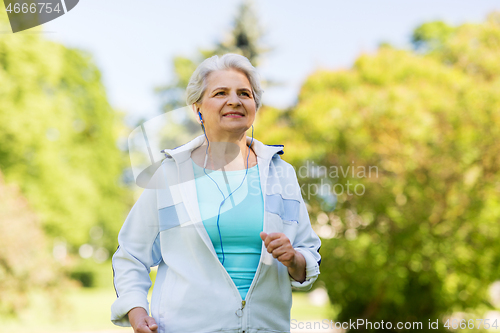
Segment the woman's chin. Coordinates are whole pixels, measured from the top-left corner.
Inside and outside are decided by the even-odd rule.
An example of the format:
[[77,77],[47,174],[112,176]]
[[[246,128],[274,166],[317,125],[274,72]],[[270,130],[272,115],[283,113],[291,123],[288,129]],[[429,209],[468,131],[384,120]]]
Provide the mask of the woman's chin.
[[239,134],[244,133],[249,129],[251,125],[250,126],[245,123],[241,123],[237,124],[235,123],[233,124],[225,124],[219,128],[218,133],[221,133],[226,132],[232,134]]

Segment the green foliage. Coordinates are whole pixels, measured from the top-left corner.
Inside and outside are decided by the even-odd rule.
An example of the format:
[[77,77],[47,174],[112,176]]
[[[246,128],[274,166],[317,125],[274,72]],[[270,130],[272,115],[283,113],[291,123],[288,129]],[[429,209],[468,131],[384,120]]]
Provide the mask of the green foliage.
[[341,308],[336,321],[363,318],[373,321],[416,321],[427,322],[459,310],[474,313],[490,307],[487,287],[500,276],[500,139],[500,23],[500,13],[491,13],[483,24],[467,24],[452,29],[436,22],[427,24],[415,31],[421,40],[439,40],[442,45],[423,54],[381,47],[375,55],[361,55],[350,70],[333,72],[321,71],[312,74],[303,85],[296,107],[280,114],[264,108],[257,119],[262,141],[285,144],[285,159],[298,168],[311,161],[327,170],[326,176],[300,178],[303,184],[328,182],[339,196],[339,204],[334,213],[322,210],[322,197],[302,192],[310,205],[311,218],[319,235],[323,237],[321,273],[320,277],[325,283],[332,303]]
[[447,40],[448,40],[453,33],[455,29],[452,27],[441,21],[434,22],[425,23],[420,26],[413,31],[412,42],[416,49],[420,49],[435,50],[442,48]]
[[88,288],[93,287],[97,287],[97,283],[96,279],[97,271],[96,273],[97,266],[93,260],[85,259],[79,262],[76,266],[72,268],[69,274],[71,278],[80,282],[81,286]]
[[25,199],[21,195],[18,187],[14,185],[6,185],[0,171],[0,233],[2,237],[2,245],[0,249],[0,303],[0,316],[15,316],[25,307],[29,304],[28,290],[36,290],[45,292],[45,296],[51,294],[51,302],[47,302],[45,306],[58,306],[59,297],[68,285],[61,266],[56,263],[48,250],[48,242],[40,226],[39,220]]
[[457,27],[448,27],[441,23],[427,23],[416,29],[414,36],[414,40],[420,40],[424,42],[429,53],[441,62],[449,66],[453,66],[462,70],[470,76],[478,76],[478,79],[496,80],[500,74],[500,62],[498,58],[500,50],[500,12],[491,12],[483,24],[467,24]]
[[[88,52],[70,48],[45,40],[35,33],[15,34],[3,34],[0,40],[0,138],[0,169],[4,172],[6,181],[18,183],[23,193],[40,217],[45,231],[51,236],[65,241],[74,252],[82,243],[91,243],[97,247],[104,247],[110,252],[116,248],[116,237],[131,199],[121,181],[121,173],[127,162],[127,155],[117,148],[116,143],[120,131],[124,131],[121,114],[110,108],[101,79],[101,75]],[[88,233],[95,225],[103,229],[102,237],[94,240]],[[0,28],[6,32],[9,28],[5,15],[1,14]]]

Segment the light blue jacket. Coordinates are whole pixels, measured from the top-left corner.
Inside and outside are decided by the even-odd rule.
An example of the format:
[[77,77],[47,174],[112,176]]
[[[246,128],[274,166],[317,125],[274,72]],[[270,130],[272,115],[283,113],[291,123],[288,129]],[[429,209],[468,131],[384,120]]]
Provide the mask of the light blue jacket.
[[[252,148],[256,152],[264,203],[263,232],[283,232],[290,240],[295,250],[301,253],[306,261],[306,281],[301,283],[291,278],[286,267],[268,253],[263,244],[260,261],[254,279],[244,301],[237,288],[218,258],[202,222],[198,206],[191,151],[203,144],[204,136],[199,136],[185,145],[164,151],[167,157],[160,166],[128,215],[118,236],[119,246],[112,260],[115,286],[117,297],[111,308],[111,321],[118,326],[130,326],[127,315],[128,311],[135,307],[142,307],[150,313],[147,297],[151,282],[149,276],[150,268],[159,265],[152,296],[151,313],[159,326],[158,333],[236,332],[241,333],[290,332],[290,311],[292,303],[292,289],[309,290],[319,274],[320,256],[319,252],[321,241],[312,229],[307,211],[293,167],[280,158],[283,146],[267,146],[254,138]],[[252,139],[247,136],[247,146]]]

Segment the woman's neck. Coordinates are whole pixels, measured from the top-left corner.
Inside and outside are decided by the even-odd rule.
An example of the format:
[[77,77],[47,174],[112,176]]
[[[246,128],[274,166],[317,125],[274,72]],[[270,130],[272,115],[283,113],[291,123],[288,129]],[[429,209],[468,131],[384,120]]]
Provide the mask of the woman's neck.
[[[247,155],[248,157],[248,167],[254,166],[257,162],[255,153],[247,146],[245,133],[238,138],[233,138],[231,140],[222,141],[220,136],[215,138],[207,135],[209,142],[208,152],[205,154],[207,150],[207,141],[206,138],[202,146],[196,149],[193,155],[195,162],[201,162],[202,167],[205,163],[205,155],[206,157],[206,169],[218,170],[220,169],[228,171],[233,170],[239,170],[247,168]],[[231,139],[228,137],[225,139]]]

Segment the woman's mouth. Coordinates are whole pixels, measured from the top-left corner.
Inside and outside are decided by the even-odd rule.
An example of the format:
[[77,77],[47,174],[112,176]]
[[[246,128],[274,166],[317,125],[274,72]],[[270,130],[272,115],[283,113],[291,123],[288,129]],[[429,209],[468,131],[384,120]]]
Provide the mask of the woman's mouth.
[[239,113],[227,113],[222,116],[224,117],[235,118],[239,118],[243,117],[243,115]]

